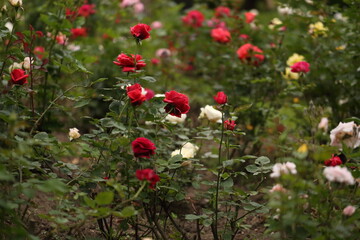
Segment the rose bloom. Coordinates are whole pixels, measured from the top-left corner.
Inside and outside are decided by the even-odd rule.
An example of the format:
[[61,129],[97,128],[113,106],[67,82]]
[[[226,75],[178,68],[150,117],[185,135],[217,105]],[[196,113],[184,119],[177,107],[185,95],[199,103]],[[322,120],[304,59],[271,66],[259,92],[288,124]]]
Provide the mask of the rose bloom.
[[123,0],[121,4],[119,5],[123,8],[134,5],[135,4],[140,2],[140,0]]
[[184,144],[182,148],[174,151],[171,154],[172,157],[176,155],[181,154],[183,158],[189,159],[190,158],[194,158],[196,154],[199,149],[200,148],[190,142],[186,142],[188,143]]
[[146,66],[146,64],[143,59],[142,61],[142,56],[137,54],[138,55],[134,55],[132,54],[129,56],[123,53],[122,53],[117,57],[117,61],[113,61],[113,63],[121,67],[123,72],[136,72],[134,71],[139,70],[142,68]]
[[159,21],[155,21],[151,23],[151,28],[154,29],[159,29],[163,27],[163,24]]
[[142,170],[136,170],[136,177],[141,181],[146,180],[150,183],[149,188],[154,189],[155,186],[158,181],[160,181],[160,177],[151,169],[144,169]]
[[22,0],[8,0],[10,4],[14,7],[21,7],[22,5]]
[[234,120],[229,120],[231,119],[227,120],[224,122],[224,125],[225,129],[233,131],[234,130],[236,125]]
[[282,75],[285,79],[290,80],[295,80],[299,79],[300,75],[297,73],[291,71],[291,68],[286,68],[285,71],[285,73],[282,73]]
[[231,11],[228,7],[220,6],[216,8],[215,11],[215,17],[219,18],[224,17],[229,17],[231,15]]
[[156,51],[156,56],[162,58],[166,58],[171,56],[171,51],[169,49],[165,48],[161,48]]
[[300,73],[298,72],[306,73],[310,71],[310,64],[304,61],[301,61],[296,63],[289,68],[291,68],[291,72]]
[[226,104],[227,102],[227,95],[223,92],[218,92],[216,96],[213,97],[216,102],[221,105]]
[[8,70],[10,71],[8,72],[11,72],[15,69],[22,69],[23,65],[23,62],[19,63],[15,62],[14,63],[10,65]]
[[192,10],[188,12],[187,15],[182,17],[182,19],[183,23],[187,25],[195,28],[200,27],[201,27],[204,20],[205,19],[203,14],[200,11],[196,10]]
[[138,14],[143,12],[145,8],[143,3],[139,2],[139,3],[134,4],[134,6],[133,6],[135,14]]
[[96,12],[95,9],[95,4],[85,4],[81,6],[78,10],[78,15],[85,17],[89,17],[87,16],[94,14]]
[[331,141],[330,145],[335,146],[341,147],[342,146],[342,142],[351,148],[355,148],[359,146],[360,146],[360,139],[359,128],[353,121],[345,123],[340,122],[337,127],[330,132],[330,137]]
[[41,46],[36,46],[33,51],[36,56],[40,59],[42,59],[44,55],[42,54],[45,52],[45,48]]
[[130,28],[130,31],[133,36],[137,39],[139,40],[143,40],[149,38],[150,36],[151,27],[149,25],[140,23]]
[[216,41],[220,43],[226,43],[231,41],[231,35],[229,31],[222,28],[211,29],[211,37]]
[[281,176],[283,174],[296,174],[297,172],[295,163],[291,162],[288,162],[284,163],[276,163],[273,167],[272,171],[273,171],[270,175],[271,178],[277,178]]
[[281,184],[278,184],[274,185],[270,191],[271,193],[274,192],[286,192],[286,190]]
[[23,63],[23,68],[27,70],[30,70],[31,64],[32,63],[34,62],[32,61],[30,61],[30,57],[25,57]]
[[173,116],[169,114],[169,115],[166,116],[165,120],[166,120],[172,124],[184,123],[186,119],[187,115],[185,114],[181,114],[181,117],[180,118],[175,116]]
[[324,164],[327,166],[334,166],[341,165],[342,163],[342,161],[340,157],[336,155],[332,154],[332,157],[329,159],[324,161]]
[[56,37],[56,42],[61,45],[65,45],[67,40],[67,39],[66,35],[65,35],[61,33],[59,33]]
[[345,207],[343,210],[343,215],[347,216],[351,216],[355,213],[356,209],[354,206],[348,205],[350,206]]
[[140,84],[137,83],[131,86],[128,86],[126,89],[128,97],[131,99],[131,102],[133,106],[138,106],[142,104],[146,99],[146,92],[144,88],[142,88]]
[[173,91],[167,92],[165,94],[165,98],[163,101],[168,104],[165,107],[165,111],[171,115],[174,116],[181,118],[181,114],[185,114],[190,110],[189,101],[188,97],[185,95],[172,90]]
[[13,71],[12,69],[11,76],[11,82],[14,84],[18,85],[22,85],[29,82],[27,82],[27,77],[30,75],[25,74],[25,71],[21,69],[14,69]]
[[82,28],[84,27],[80,28],[75,28],[71,29],[72,37],[75,38],[81,37],[85,37],[87,36],[87,32],[86,28]]
[[144,158],[150,158],[150,156],[155,154],[155,152],[156,148],[154,143],[148,139],[143,137],[139,137],[132,142],[132,149],[135,157]]
[[240,33],[239,38],[245,41],[249,40],[250,37],[246,34],[241,34]]
[[288,58],[287,62],[286,62],[289,67],[293,65],[298,62],[304,61],[305,59],[305,57],[296,53],[293,54],[293,55]]
[[153,98],[155,95],[154,91],[150,89],[145,89],[145,93],[146,101],[147,101]]
[[328,122],[329,122],[328,118],[324,117],[322,117],[320,123],[318,125],[318,129],[322,129],[326,132],[328,128]]
[[264,61],[264,55],[259,53],[263,53],[263,51],[256,46],[253,45],[249,43],[247,43],[240,47],[237,51],[238,58],[243,61],[254,65],[256,66],[262,62]]
[[156,58],[152,58],[151,61],[152,64],[154,65],[158,65],[160,63],[160,59]]
[[68,133],[70,141],[74,139],[80,138],[81,135],[80,134],[78,129],[76,128],[70,128],[69,131],[69,135]]
[[246,23],[250,23],[254,21],[255,19],[256,14],[255,14],[252,12],[247,12],[246,11],[245,16]]
[[214,108],[214,107],[207,105],[205,107],[200,109],[201,111],[200,116],[199,114],[199,119],[206,118],[210,121],[212,122],[221,123],[222,121],[222,113]]
[[327,34],[328,28],[324,26],[325,25],[321,22],[317,22],[313,24],[310,24],[309,27],[309,32],[313,37],[317,37],[323,35],[321,36],[326,36]]
[[282,21],[280,19],[276,18],[275,18],[273,19],[272,19],[268,27],[272,30],[276,28],[274,27],[276,27],[282,24]]
[[335,182],[344,183],[349,185],[353,185],[355,182],[355,181],[352,175],[348,170],[346,167],[335,166],[333,167],[326,167],[323,172],[324,176],[331,182]]

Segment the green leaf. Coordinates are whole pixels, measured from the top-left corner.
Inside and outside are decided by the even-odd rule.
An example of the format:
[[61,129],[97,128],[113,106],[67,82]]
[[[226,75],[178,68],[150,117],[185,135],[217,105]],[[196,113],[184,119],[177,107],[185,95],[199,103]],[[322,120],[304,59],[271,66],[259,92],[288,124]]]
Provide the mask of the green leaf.
[[127,206],[129,207],[125,207],[120,213],[120,215],[122,218],[126,218],[131,217],[137,214],[137,213],[136,209],[132,206]]
[[72,106],[75,108],[79,108],[84,106],[90,103],[91,99],[83,99],[77,102]]
[[150,82],[156,82],[156,79],[152,77],[148,76],[143,76],[145,77],[141,77],[140,79]]
[[98,194],[97,195],[95,198],[95,202],[99,205],[104,205],[112,203],[112,202],[114,198],[114,193],[109,191],[105,192],[102,192]]
[[249,165],[245,168],[248,172],[252,173],[256,173],[255,172],[259,171],[259,167],[258,167],[255,165]]
[[260,165],[265,165],[270,163],[270,159],[268,157],[262,156],[260,157],[255,160],[255,164]]
[[195,220],[203,218],[202,217],[202,215],[187,214],[186,216],[185,214],[185,219],[190,220]]
[[92,82],[91,81],[91,86],[97,83],[103,82],[104,81],[108,79],[109,78],[100,78],[96,80]]

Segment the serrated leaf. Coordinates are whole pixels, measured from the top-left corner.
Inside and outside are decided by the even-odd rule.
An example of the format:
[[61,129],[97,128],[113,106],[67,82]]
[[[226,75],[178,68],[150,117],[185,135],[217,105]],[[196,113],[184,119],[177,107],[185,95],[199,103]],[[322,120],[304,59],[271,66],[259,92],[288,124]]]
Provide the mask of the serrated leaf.
[[112,203],[112,202],[114,198],[114,193],[109,191],[105,192],[100,192],[95,198],[95,202],[99,205],[104,205]]

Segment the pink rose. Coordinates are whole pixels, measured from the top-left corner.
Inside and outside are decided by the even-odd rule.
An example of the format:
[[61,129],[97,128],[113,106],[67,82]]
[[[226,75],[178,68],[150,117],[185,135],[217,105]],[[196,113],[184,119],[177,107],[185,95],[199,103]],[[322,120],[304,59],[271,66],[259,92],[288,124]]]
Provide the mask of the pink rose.
[[299,61],[301,62],[298,62],[294,64],[289,68],[291,68],[291,72],[299,73],[300,72],[306,73],[310,71],[310,64],[304,61]]

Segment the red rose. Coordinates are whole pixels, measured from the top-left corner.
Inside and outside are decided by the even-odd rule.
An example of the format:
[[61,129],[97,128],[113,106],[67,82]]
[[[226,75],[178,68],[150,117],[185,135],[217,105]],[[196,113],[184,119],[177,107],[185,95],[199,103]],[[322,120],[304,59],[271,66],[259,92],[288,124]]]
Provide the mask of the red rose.
[[328,166],[334,166],[341,165],[342,163],[342,161],[340,157],[336,155],[333,154],[331,158],[325,161],[324,162],[325,165]]
[[158,181],[160,181],[160,177],[151,169],[144,169],[142,170],[136,170],[136,176],[140,181],[147,180],[150,184],[149,188],[154,189],[155,186]]
[[254,21],[256,15],[254,13],[250,12],[246,12],[245,15],[246,23],[250,23]]
[[44,47],[40,46],[36,46],[33,51],[36,56],[40,59],[44,58],[43,57],[43,54],[45,51]]
[[215,17],[221,18],[222,17],[230,16],[231,14],[231,12],[229,8],[222,6],[220,6],[216,8],[215,11]]
[[81,37],[85,37],[87,36],[87,32],[86,28],[73,28],[75,29],[71,29],[72,37],[74,38]]
[[157,65],[160,63],[160,60],[156,58],[152,58],[151,61],[152,64]]
[[218,92],[216,96],[214,96],[214,99],[217,103],[222,105],[223,104],[227,103],[227,95],[223,92]]
[[151,31],[151,27],[149,25],[140,23],[130,28],[130,31],[133,36],[139,40],[143,40],[149,38],[150,36],[149,30],[150,31]]
[[245,41],[249,40],[250,37],[246,34],[241,34],[240,33],[239,38]]
[[135,70],[139,70],[147,65],[146,64],[142,59],[142,56],[140,55],[134,55],[132,54],[129,56],[123,53],[119,55],[118,54],[117,61],[113,61],[113,63],[121,67],[123,72],[135,72]]
[[212,29],[211,34],[212,38],[216,41],[222,43],[226,43],[231,41],[231,35],[229,31],[225,29],[221,28],[215,28],[217,29]]
[[165,111],[171,115],[176,116],[180,118],[181,116],[181,114],[186,114],[190,109],[188,97],[186,95],[179,93],[175,91],[165,92],[165,98],[163,101],[167,103],[168,103],[165,107]]
[[255,65],[257,65],[262,62],[263,62],[264,58],[264,55],[258,53],[263,53],[263,51],[257,47],[249,43],[242,45],[237,51],[238,58],[245,62]]
[[27,77],[30,75],[25,74],[25,71],[21,69],[14,69],[11,73],[11,81],[13,84],[22,85],[29,82],[27,82]]
[[142,88],[140,84],[136,83],[138,84],[135,84],[126,88],[128,97],[132,100],[131,101],[132,105],[137,106],[142,104],[146,99],[146,94],[145,89]]
[[306,73],[310,71],[310,64],[304,61],[300,61],[302,62],[298,62],[294,64],[289,68],[291,68],[291,72],[299,73],[300,72]]
[[204,16],[201,12],[196,10],[191,10],[193,11],[189,11],[186,16],[182,17],[182,19],[183,23],[187,25],[195,28],[200,27],[201,27],[204,20]]
[[85,4],[81,6],[78,10],[78,15],[85,17],[89,17],[87,16],[94,14],[96,12],[95,9],[95,4]]
[[132,142],[132,149],[135,157],[144,158],[150,158],[150,156],[155,154],[156,147],[155,146],[153,142],[148,139],[143,137],[139,137]]
[[154,91],[150,89],[145,89],[146,93],[145,95],[146,99],[146,101],[147,101],[153,98],[155,95]]
[[224,125],[225,129],[233,131],[236,125],[234,120],[229,120],[231,119],[227,120],[224,122]]

